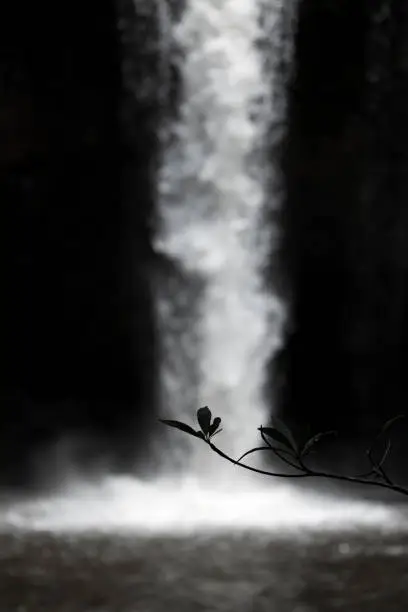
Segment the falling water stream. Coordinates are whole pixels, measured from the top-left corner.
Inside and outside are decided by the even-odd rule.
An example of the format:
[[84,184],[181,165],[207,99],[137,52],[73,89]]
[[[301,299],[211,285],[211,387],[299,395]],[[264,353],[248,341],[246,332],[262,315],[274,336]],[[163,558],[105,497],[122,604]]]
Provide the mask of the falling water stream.
[[[284,310],[277,296],[265,286],[262,270],[274,245],[276,229],[266,223],[267,213],[278,204],[274,198],[267,198],[266,188],[271,172],[268,161],[267,136],[270,123],[275,120],[271,103],[274,80],[264,70],[265,58],[261,50],[271,33],[260,27],[261,2],[245,0],[199,0],[188,4],[180,22],[174,25],[174,44],[179,55],[182,78],[182,101],[178,120],[173,127],[173,142],[165,152],[160,183],[159,214],[160,226],[155,248],[175,263],[183,279],[177,298],[167,286],[159,298],[159,319],[163,346],[162,365],[163,409],[174,418],[191,420],[197,406],[206,404],[225,420],[224,447],[235,455],[249,448],[255,441],[256,428],[265,420],[267,412],[263,397],[266,363],[272,352],[279,346]],[[189,471],[193,472],[206,461],[206,474],[211,466],[202,453],[202,445],[194,444],[188,457]],[[174,298],[193,309],[193,323],[179,331],[185,315],[182,309],[174,309]],[[281,7],[270,2],[275,23],[270,23],[272,31],[278,23]]]

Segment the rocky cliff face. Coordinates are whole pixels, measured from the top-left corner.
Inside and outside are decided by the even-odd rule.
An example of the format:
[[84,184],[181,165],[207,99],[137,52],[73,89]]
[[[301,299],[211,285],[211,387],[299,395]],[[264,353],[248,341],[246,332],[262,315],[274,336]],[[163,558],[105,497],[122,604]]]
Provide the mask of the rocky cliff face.
[[280,357],[287,378],[281,397],[281,408],[284,414],[302,429],[308,422],[313,430],[333,428],[347,431],[349,437],[358,436],[365,430],[371,434],[381,421],[406,409],[408,398],[406,375],[408,349],[406,329],[407,307],[407,231],[408,79],[407,68],[408,13],[404,1],[370,2],[303,0],[299,10],[294,76],[289,89],[289,123],[283,158],[287,195],[285,205],[283,259],[292,293],[292,323],[287,347]]
[[[154,105],[137,101],[137,93],[145,86],[146,74],[136,71],[133,82],[133,116],[128,116],[124,99],[132,94],[121,75],[125,53],[121,38],[136,14],[122,15],[132,4],[117,7],[111,0],[74,1],[64,6],[45,0],[36,3],[21,0],[2,4],[0,11],[0,188],[3,220],[0,229],[6,267],[2,282],[2,403],[1,420],[3,465],[18,464],[34,445],[58,436],[61,431],[89,428],[113,439],[134,410],[151,403],[151,386],[153,329],[148,284],[145,271],[149,257],[148,223],[154,179],[154,146],[151,127]],[[134,188],[127,201],[122,194],[128,192],[129,173]],[[132,57],[135,65],[146,66],[146,58]],[[133,129],[132,144],[124,137]],[[122,29],[116,28],[120,16]]]

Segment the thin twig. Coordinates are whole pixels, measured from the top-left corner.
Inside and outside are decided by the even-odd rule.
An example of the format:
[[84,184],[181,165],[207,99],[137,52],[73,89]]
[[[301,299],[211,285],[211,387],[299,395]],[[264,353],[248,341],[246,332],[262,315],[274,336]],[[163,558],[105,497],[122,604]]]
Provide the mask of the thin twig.
[[315,471],[310,469],[305,466],[305,471],[300,474],[287,474],[271,472],[264,470],[252,467],[237,461],[230,457],[210,442],[208,442],[209,445],[214,452],[231,463],[253,472],[274,477],[283,478],[319,478],[335,480],[357,484],[376,486],[397,492],[408,497],[408,488],[391,483],[374,481],[352,476],[342,475],[321,471]]

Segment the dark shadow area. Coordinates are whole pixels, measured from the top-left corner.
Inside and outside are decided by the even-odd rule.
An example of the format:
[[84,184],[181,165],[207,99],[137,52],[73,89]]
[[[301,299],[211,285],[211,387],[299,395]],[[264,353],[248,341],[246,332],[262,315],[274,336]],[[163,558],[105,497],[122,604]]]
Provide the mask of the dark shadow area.
[[[0,156],[1,242],[3,249],[1,348],[2,352],[0,434],[0,480],[16,484],[26,481],[31,454],[64,434],[75,435],[83,430],[110,443],[120,463],[130,456],[154,406],[153,373],[154,337],[148,263],[151,259],[148,223],[154,192],[154,104],[134,96],[132,116],[125,116],[124,98],[131,95],[122,76],[125,52],[117,26],[118,8],[112,0],[82,2],[75,0],[63,6],[44,0],[34,3],[23,0],[3,4],[0,10]],[[143,89],[147,71],[134,73],[133,90]],[[124,142],[124,131],[137,130],[131,144]],[[128,173],[132,174],[133,192],[128,192]],[[142,66],[145,58],[141,55],[134,59]]]
[[[408,225],[406,206],[408,191],[407,169],[408,157],[408,81],[407,66],[408,14],[404,1],[391,1],[380,6],[375,2],[304,0],[300,5],[295,43],[295,63],[289,89],[288,130],[281,155],[286,189],[283,215],[284,235],[281,257],[286,274],[291,313],[286,345],[275,363],[280,381],[279,410],[300,435],[328,429],[339,430],[341,442],[322,452],[327,458],[340,452],[341,460],[351,465],[355,462],[354,453],[362,443],[363,435],[372,436],[383,421],[406,410],[408,403],[407,367],[408,339],[406,332],[407,297]],[[395,434],[395,467],[404,472],[406,430],[398,428]]]

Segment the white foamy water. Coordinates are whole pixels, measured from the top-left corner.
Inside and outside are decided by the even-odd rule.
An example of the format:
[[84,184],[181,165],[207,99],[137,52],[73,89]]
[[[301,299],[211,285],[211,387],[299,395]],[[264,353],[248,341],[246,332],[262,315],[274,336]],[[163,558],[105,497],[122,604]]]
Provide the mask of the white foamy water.
[[[271,35],[271,30],[279,25],[280,3],[249,0],[190,0],[179,24],[173,24],[173,46],[182,57],[179,64],[182,81],[182,100],[179,119],[171,128],[173,141],[164,154],[159,189],[159,229],[155,243],[155,248],[173,261],[182,279],[179,284],[162,289],[159,299],[159,322],[163,344],[162,361],[163,412],[172,418],[192,420],[199,405],[208,405],[214,413],[229,421],[224,437],[224,448],[237,456],[255,441],[256,429],[265,419],[267,414],[262,395],[267,360],[280,344],[284,310],[278,297],[265,288],[261,271],[276,240],[276,228],[265,224],[265,213],[279,204],[272,197],[267,201],[266,184],[272,173],[267,160],[267,129],[276,119],[272,106],[273,74],[265,74],[262,47]],[[203,460],[202,445],[193,444],[188,457],[190,471],[200,472],[202,462],[207,461],[207,474],[210,467],[208,458]],[[260,13],[265,4],[268,15],[268,29],[261,29]],[[190,319],[186,317],[185,310],[190,310]]]
[[260,487],[244,481],[237,487],[226,484],[203,486],[194,478],[185,478],[179,481],[166,479],[148,483],[125,477],[106,478],[99,484],[81,484],[71,485],[65,490],[53,495],[0,507],[0,532],[12,529],[63,532],[85,532],[90,530],[147,534],[167,534],[180,535],[214,531],[231,532],[247,529],[254,531],[267,531],[272,538],[282,533],[299,534],[316,530],[343,531],[376,527],[385,532],[407,528],[408,522],[401,512],[381,504],[342,500],[298,491],[294,488],[268,481],[268,486]]

